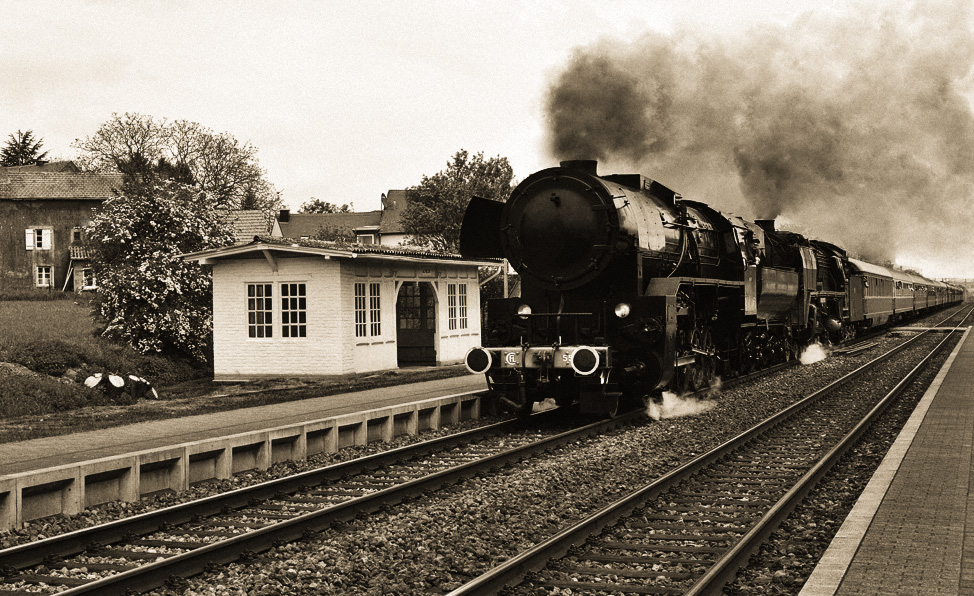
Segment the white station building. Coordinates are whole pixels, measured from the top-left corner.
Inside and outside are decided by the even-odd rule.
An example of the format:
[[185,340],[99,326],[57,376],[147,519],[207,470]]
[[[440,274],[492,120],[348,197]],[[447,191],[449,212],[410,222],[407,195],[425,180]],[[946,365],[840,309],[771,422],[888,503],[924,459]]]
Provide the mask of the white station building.
[[275,377],[302,377],[369,372],[411,366],[461,363],[468,349],[481,344],[479,267],[500,268],[500,262],[464,260],[458,256],[410,248],[259,237],[250,243],[188,254],[183,257],[213,268],[214,379],[235,380]]

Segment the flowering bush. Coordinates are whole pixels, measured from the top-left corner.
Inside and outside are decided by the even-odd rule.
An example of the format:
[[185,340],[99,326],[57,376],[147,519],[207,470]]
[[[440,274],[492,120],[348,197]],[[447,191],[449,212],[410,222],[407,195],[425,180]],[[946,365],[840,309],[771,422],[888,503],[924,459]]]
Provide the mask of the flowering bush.
[[195,187],[169,180],[143,183],[129,182],[121,194],[106,201],[89,228],[87,236],[95,254],[93,263],[99,284],[98,312],[105,322],[104,336],[123,341],[143,353],[177,351],[203,361],[208,361],[212,346],[212,292],[210,272],[196,263],[183,261],[182,254],[230,244],[233,240],[231,225],[218,215],[212,199]]

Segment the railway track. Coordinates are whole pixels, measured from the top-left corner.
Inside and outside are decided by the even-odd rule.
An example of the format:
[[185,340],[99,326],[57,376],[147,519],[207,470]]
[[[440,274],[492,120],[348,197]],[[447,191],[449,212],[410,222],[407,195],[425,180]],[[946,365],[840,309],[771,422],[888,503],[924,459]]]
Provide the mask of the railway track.
[[172,577],[188,577],[217,565],[240,559],[368,512],[415,497],[438,488],[638,419],[642,414],[637,412],[571,429],[546,428],[537,420],[554,416],[536,415],[529,426],[523,421],[504,422],[397,449],[97,526],[0,551],[0,594],[47,593],[74,594],[123,594],[146,591],[162,585]]
[[[524,581],[528,593],[537,589],[569,588],[575,594],[590,592],[621,594],[717,594],[786,516],[944,346],[956,338],[957,330],[951,330],[944,338],[925,331],[785,410],[543,542],[451,592],[449,596],[494,594]],[[894,386],[874,403],[857,403],[841,390],[892,364],[895,356],[911,348],[924,354]]]
[[[567,432],[548,430],[522,440],[509,435],[519,424],[512,421],[392,451],[150,513],[100,526],[0,551],[0,593],[81,593],[120,594],[150,590],[173,577],[187,577],[232,560],[243,559],[279,543],[293,541],[334,524],[433,490],[463,478],[488,471],[637,418],[639,413]],[[764,370],[745,378],[767,375],[770,371]]]

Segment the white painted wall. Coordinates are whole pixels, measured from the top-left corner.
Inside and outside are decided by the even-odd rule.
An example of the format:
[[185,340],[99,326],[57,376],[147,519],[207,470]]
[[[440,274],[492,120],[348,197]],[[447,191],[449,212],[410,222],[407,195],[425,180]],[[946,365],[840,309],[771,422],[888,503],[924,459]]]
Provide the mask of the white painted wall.
[[[356,373],[393,369],[397,367],[396,334],[396,297],[402,281],[428,281],[434,286],[437,304],[436,352],[438,364],[460,363],[468,349],[480,343],[480,298],[476,267],[462,264],[431,264],[419,262],[361,258],[353,259],[325,259],[321,256],[276,258],[277,272],[265,258],[227,258],[217,260],[213,266],[214,293],[214,376],[219,380],[271,377],[313,376]],[[307,284],[307,338],[283,338],[280,331],[280,283],[303,283]],[[274,332],[271,338],[248,338],[247,287],[248,283],[272,283],[274,287]],[[355,337],[354,286],[355,282],[380,284],[381,332],[379,336]],[[448,283],[467,283],[467,329],[449,330],[447,288]]]

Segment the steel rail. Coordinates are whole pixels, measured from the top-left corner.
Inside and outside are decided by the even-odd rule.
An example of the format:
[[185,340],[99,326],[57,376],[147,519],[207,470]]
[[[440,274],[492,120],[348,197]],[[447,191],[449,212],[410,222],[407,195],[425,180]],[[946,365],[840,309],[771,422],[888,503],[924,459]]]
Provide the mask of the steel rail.
[[254,499],[266,499],[282,492],[294,492],[307,485],[314,485],[342,478],[347,475],[365,472],[415,457],[425,455],[499,434],[508,433],[523,426],[524,420],[513,419],[417,443],[338,463],[192,501],[159,509],[95,526],[0,550],[0,568],[21,569],[41,564],[50,556],[66,557],[83,552],[91,543],[108,544],[116,542],[131,534],[147,534],[158,530],[165,525],[186,523],[196,516],[211,516],[226,509],[244,506]]
[[744,443],[762,434],[810,406],[826,395],[874,368],[926,336],[929,331],[924,331],[889,350],[858,368],[709,451],[670,471],[651,483],[604,507],[572,526],[504,562],[447,594],[447,596],[484,596],[495,594],[503,588],[520,583],[528,573],[541,570],[551,560],[564,556],[572,546],[581,545],[590,537],[613,525],[653,498],[736,450]]
[[[60,592],[67,596],[81,594],[120,595],[152,589],[162,585],[172,576],[187,577],[201,573],[215,565],[225,564],[255,552],[266,550],[277,543],[296,541],[311,532],[323,530],[338,521],[347,521],[365,512],[370,512],[477,474],[503,466],[633,421],[643,416],[642,412],[632,412],[610,420],[598,421],[524,446],[513,448],[477,461],[466,463],[322,509],[308,513],[204,546]],[[289,482],[293,486],[308,485],[308,478]],[[251,493],[243,504],[249,503],[254,498]]]
[[684,595],[689,596],[718,595],[722,593],[724,585],[734,579],[738,570],[746,565],[749,558],[815,486],[818,482],[860,438],[889,406],[925,369],[928,364],[948,343],[959,332],[955,329],[948,332],[942,340],[870,410],[868,414],[833,447],[778,501],[768,511],[764,516],[707,571]]

